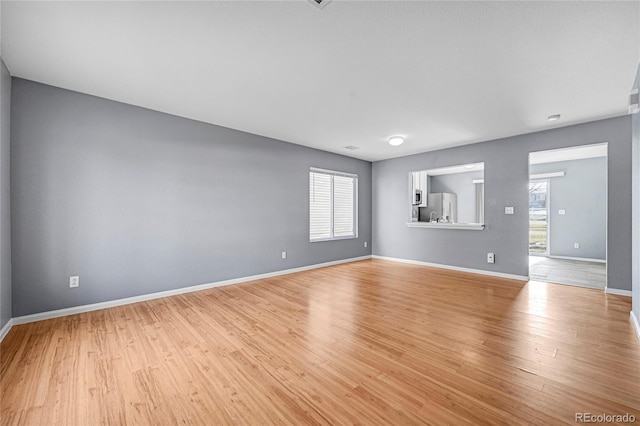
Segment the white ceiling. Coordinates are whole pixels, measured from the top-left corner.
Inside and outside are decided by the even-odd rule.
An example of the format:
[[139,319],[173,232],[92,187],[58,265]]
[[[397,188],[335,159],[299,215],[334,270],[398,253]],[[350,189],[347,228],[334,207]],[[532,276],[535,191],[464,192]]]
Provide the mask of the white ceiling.
[[[289,1],[180,2],[2,1],[1,56],[14,76],[363,159],[377,160],[626,114],[628,97],[640,58],[640,2],[467,2],[334,0],[321,10],[304,0]],[[404,135],[407,141],[400,147],[390,147],[386,141],[391,135]],[[559,121],[551,123],[545,118],[552,114],[563,114]],[[348,145],[361,147],[354,151],[343,148]]]

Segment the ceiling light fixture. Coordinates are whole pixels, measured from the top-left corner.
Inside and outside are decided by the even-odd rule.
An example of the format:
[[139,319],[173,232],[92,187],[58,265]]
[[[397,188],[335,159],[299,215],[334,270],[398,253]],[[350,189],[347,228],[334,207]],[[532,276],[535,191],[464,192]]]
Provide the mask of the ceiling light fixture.
[[548,116],[548,121],[550,121],[550,122],[559,120],[561,116],[560,114],[554,114],[556,115],[552,115]]
[[397,146],[401,145],[404,141],[404,140],[402,137],[398,136],[394,136],[389,139],[389,144],[393,146]]

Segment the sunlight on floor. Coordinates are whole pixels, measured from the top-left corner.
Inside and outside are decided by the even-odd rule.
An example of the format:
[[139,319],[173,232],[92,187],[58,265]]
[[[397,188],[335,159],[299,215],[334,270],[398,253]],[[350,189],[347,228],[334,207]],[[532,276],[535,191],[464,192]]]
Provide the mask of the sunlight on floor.
[[547,312],[547,283],[529,281],[528,286],[528,313],[534,315],[538,315],[545,316]]

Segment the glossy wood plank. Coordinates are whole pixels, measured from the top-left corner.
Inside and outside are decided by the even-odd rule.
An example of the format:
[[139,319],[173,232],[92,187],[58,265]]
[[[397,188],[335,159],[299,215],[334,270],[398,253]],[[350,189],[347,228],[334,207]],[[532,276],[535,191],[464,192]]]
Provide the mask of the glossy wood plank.
[[0,347],[0,424],[7,425],[190,424],[573,424],[576,412],[619,414],[631,413],[640,419],[640,345],[629,321],[630,299],[588,289],[536,282],[528,283],[379,260],[369,260],[12,327]]

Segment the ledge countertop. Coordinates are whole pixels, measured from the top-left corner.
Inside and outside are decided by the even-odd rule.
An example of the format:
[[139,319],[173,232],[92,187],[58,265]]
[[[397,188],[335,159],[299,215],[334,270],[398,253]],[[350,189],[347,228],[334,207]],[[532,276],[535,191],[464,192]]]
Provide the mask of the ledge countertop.
[[409,227],[424,228],[447,229],[453,229],[476,230],[484,230],[484,223],[443,223],[421,222],[410,222],[406,224]]

